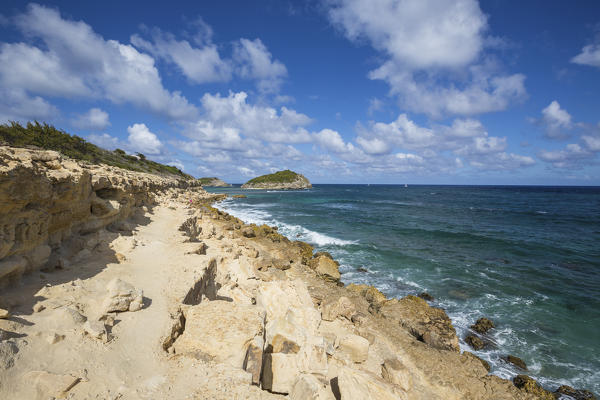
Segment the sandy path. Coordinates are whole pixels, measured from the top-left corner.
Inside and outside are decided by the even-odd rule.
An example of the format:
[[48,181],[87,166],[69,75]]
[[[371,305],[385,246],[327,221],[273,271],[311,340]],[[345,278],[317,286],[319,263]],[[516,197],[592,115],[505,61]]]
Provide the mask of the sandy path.
[[[46,309],[36,314],[27,309],[32,304],[25,299],[18,299],[24,304],[15,308],[15,316],[24,320],[23,333],[31,338],[20,349],[15,367],[8,369],[2,378],[4,384],[0,389],[0,398],[8,398],[5,391],[18,391],[20,398],[32,398],[31,386],[24,382],[23,375],[32,370],[40,370],[58,374],[70,374],[85,379],[71,390],[71,395],[77,398],[145,398],[157,398],[152,394],[162,390],[167,381],[170,364],[161,346],[161,339],[170,325],[169,307],[174,301],[168,282],[185,281],[186,249],[188,245],[177,228],[186,217],[186,210],[182,208],[172,209],[160,205],[149,216],[150,224],[137,226],[133,236],[118,236],[110,245],[126,258],[122,263],[105,263],[114,258],[115,251],[107,250],[93,253],[86,259],[72,265],[70,269],[47,275],[61,283],[42,288],[38,294],[43,294]],[[52,304],[74,304],[90,319],[99,314],[107,283],[115,276],[144,291],[145,305],[141,311],[120,313],[112,330],[113,340],[105,344],[82,334],[81,328],[61,315],[64,307],[52,308]],[[64,340],[50,345],[44,338],[53,333],[65,336]],[[82,270],[100,271],[85,280],[76,281]],[[23,286],[35,289],[38,277],[30,277]],[[198,266],[205,264],[204,257],[195,256]],[[19,291],[23,292],[22,288],[15,288],[15,299]],[[9,298],[12,292],[4,294]]]

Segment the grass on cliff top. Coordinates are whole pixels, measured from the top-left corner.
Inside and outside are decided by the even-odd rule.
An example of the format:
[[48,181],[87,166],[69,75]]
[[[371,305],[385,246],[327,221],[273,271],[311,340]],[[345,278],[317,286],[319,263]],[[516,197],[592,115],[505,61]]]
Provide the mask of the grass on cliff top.
[[212,182],[213,181],[219,179],[216,177],[204,177],[197,179],[200,181],[201,185],[205,185]]
[[247,184],[274,183],[287,183],[294,182],[298,177],[300,175],[290,170],[281,171],[271,174],[264,175],[252,179],[247,182]]
[[36,122],[23,126],[15,122],[11,122],[7,124],[0,124],[0,143],[15,147],[38,148],[57,151],[70,158],[89,162],[93,164],[104,164],[134,171],[165,175],[173,175],[186,179],[193,179],[193,177],[172,166],[165,165],[149,160],[141,152],[136,156],[129,155],[119,148],[113,151],[105,150],[75,135],[71,135],[50,125]]

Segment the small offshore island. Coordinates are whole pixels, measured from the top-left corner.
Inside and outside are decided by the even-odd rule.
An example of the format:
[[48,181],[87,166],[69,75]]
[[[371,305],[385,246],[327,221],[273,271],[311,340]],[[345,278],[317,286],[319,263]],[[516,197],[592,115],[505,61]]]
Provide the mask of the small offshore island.
[[260,176],[250,180],[241,186],[242,189],[269,189],[284,190],[307,189],[313,188],[307,177],[290,170],[284,170],[269,174]]

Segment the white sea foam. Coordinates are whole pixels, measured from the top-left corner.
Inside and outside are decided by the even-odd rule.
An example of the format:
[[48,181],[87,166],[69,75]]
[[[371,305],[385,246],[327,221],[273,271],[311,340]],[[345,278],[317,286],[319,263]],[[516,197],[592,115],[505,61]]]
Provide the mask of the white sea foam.
[[344,246],[358,243],[357,241],[347,240],[337,238],[308,229],[300,225],[295,225],[287,224],[277,220],[269,213],[256,207],[251,207],[234,204],[227,200],[216,205],[216,207],[240,219],[246,223],[253,223],[259,225],[265,224],[278,227],[279,232],[292,240],[299,239],[316,245],[320,247],[327,246]]

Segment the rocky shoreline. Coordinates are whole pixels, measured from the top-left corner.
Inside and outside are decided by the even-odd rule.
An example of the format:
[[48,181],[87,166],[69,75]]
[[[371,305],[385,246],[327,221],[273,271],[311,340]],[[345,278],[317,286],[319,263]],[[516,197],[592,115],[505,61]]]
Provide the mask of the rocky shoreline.
[[[3,229],[1,267],[4,285],[0,297],[0,398],[29,399],[70,398],[137,399],[273,398],[316,399],[526,399],[555,398],[526,377],[509,381],[488,374],[485,363],[469,352],[460,353],[457,335],[447,314],[416,295],[390,300],[375,288],[367,285],[342,285],[336,260],[303,242],[289,240],[273,227],[249,225],[211,206],[224,195],[211,195],[191,182],[78,163],[51,152],[1,148],[0,195],[5,200],[1,216]],[[21,256],[22,269],[10,269]],[[40,246],[48,246],[40,257],[35,257]],[[34,225],[44,215],[48,223]]]

